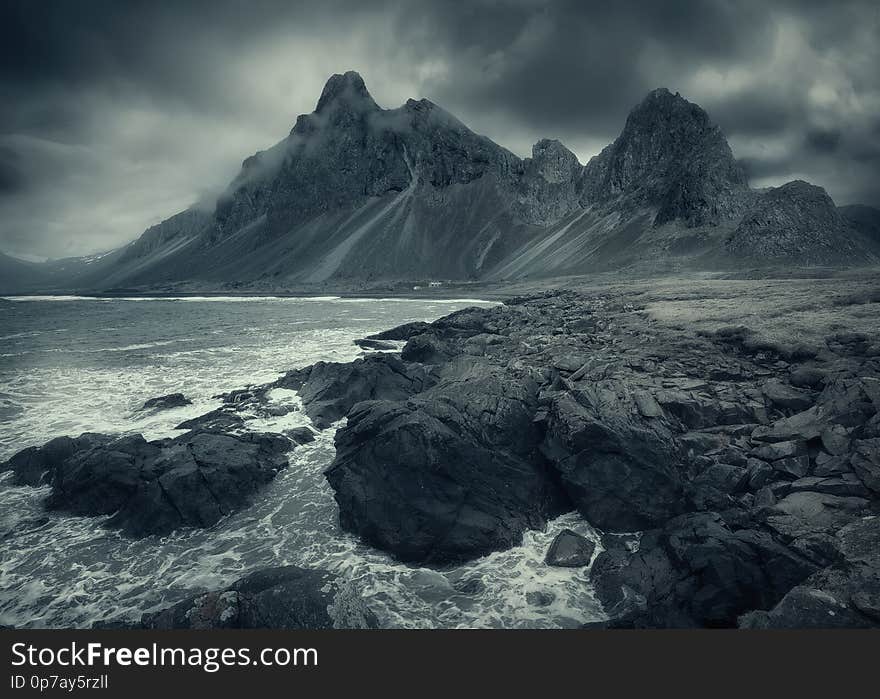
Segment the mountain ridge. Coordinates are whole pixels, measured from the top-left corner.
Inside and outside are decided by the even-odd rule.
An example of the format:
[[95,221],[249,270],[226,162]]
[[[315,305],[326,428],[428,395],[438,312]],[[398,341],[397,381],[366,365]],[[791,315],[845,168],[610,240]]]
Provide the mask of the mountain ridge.
[[751,189],[723,134],[703,109],[663,87],[653,91],[630,112],[620,136],[584,165],[561,142],[543,138],[534,145],[531,158],[521,158],[468,127],[433,101],[409,99],[398,108],[384,109],[375,102],[360,75],[351,71],[330,76],[312,113],[299,116],[289,134],[272,147],[248,157],[211,210],[193,207],[149,228],[137,240],[87,265],[73,262],[45,277],[54,285],[80,289],[151,288],[189,283],[218,286],[253,283],[329,287],[399,280],[439,279],[496,281],[622,270],[637,274],[668,271],[734,269],[746,264],[868,265],[880,261],[880,237],[870,234],[871,216],[842,215],[822,188],[787,184],[764,193]]

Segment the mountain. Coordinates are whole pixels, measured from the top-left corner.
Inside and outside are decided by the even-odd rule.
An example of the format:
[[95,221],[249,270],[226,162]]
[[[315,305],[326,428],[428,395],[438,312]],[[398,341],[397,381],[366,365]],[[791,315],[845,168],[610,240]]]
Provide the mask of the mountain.
[[28,262],[0,253],[0,293],[9,293],[26,290],[40,286],[45,279],[39,264]]
[[835,265],[857,264],[866,258],[866,246],[859,236],[853,235],[848,224],[823,188],[798,180],[770,190],[759,197],[747,212],[726,244],[728,250],[735,258],[756,260],[781,259],[802,265]]
[[848,226],[854,229],[863,235],[868,240],[880,246],[880,209],[864,205],[856,205],[839,206],[838,210]]
[[654,226],[677,220],[688,226],[715,225],[742,213],[749,200],[748,182],[744,170],[736,161],[722,132],[701,108],[662,88],[654,91],[631,112],[620,136],[584,167],[584,203],[599,202],[643,203],[658,208],[653,221]]
[[585,165],[559,141],[544,139],[534,145],[531,157],[523,159],[475,132],[430,100],[410,100],[396,109],[383,109],[374,101],[360,75],[352,71],[329,78],[313,113],[299,116],[287,138],[248,159],[212,208],[192,208],[152,227],[134,242],[97,260],[73,262],[52,274],[53,283],[80,289],[214,287],[356,287],[379,282],[433,279],[498,280],[618,270],[641,273],[781,264],[870,264],[880,259],[880,240],[859,230],[854,217],[837,211],[824,189],[796,182],[763,193],[752,191],[722,132],[700,107],[665,89],[654,90],[631,112],[619,137]]

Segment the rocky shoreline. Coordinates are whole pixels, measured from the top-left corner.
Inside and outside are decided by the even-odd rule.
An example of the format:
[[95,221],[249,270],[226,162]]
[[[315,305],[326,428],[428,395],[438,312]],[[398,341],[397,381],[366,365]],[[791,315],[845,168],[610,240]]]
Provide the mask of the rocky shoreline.
[[[286,374],[273,383],[225,394],[223,407],[181,426],[191,432],[158,442],[98,435],[64,438],[24,451],[0,466],[22,484],[51,484],[47,506],[81,514],[114,514],[108,522],[135,536],[186,526],[209,526],[227,512],[245,506],[283,465],[286,452],[307,437],[242,433],[240,410],[269,410],[267,395],[273,387],[298,390],[305,411],[320,430],[337,423],[336,456],[325,475],[336,496],[342,528],[402,561],[437,567],[462,562],[521,543],[523,533],[573,509],[605,534],[599,554],[572,539],[553,542],[547,563],[590,566],[590,577],[613,627],[819,627],[880,625],[880,348],[874,335],[837,330],[817,342],[777,342],[741,325],[698,331],[656,321],[627,295],[551,291],[515,298],[493,308],[468,308],[430,323],[412,323],[366,338],[368,350],[390,341],[404,344],[400,353],[381,351],[350,363],[320,363]],[[188,504],[174,516],[160,513],[180,500]],[[223,504],[226,492],[236,492],[235,501]]]

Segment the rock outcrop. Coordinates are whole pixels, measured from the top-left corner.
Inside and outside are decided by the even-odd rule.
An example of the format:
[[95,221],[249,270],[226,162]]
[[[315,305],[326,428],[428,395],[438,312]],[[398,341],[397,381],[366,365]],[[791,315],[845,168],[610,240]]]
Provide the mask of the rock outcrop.
[[748,186],[744,170],[735,160],[724,136],[700,107],[662,88],[652,92],[628,116],[623,132],[616,140],[588,163],[583,174],[583,201],[587,203],[621,200],[623,206],[646,204],[656,207],[654,226],[680,220],[689,226],[714,225],[741,214],[748,200]]
[[189,405],[193,403],[181,393],[178,392],[149,399],[145,401],[141,409],[145,411],[159,411]]
[[728,252],[742,259],[762,264],[781,261],[802,265],[833,265],[859,263],[865,264],[874,258],[868,247],[858,237],[847,234],[848,224],[823,188],[798,180],[770,190],[760,196],[742,219],[726,244]]
[[259,433],[228,434],[196,430],[172,439],[147,441],[140,435],[124,436],[85,434],[77,438],[59,437],[42,446],[25,449],[0,466],[0,471],[12,470],[14,484],[34,486],[49,485],[52,489],[46,501],[46,508],[76,515],[109,516],[106,524],[132,536],[163,535],[182,527],[210,527],[224,516],[249,505],[251,497],[288,465],[287,452],[294,446],[290,440],[277,434]]
[[[465,309],[430,324],[397,330],[393,336],[408,339],[400,361],[387,354],[346,365],[323,365],[316,371],[293,372],[307,411],[323,412],[332,398],[333,417],[348,417],[336,434],[337,455],[326,473],[339,505],[341,526],[401,560],[438,565],[465,560],[517,544],[526,529],[541,527],[554,514],[575,508],[611,542],[594,560],[590,576],[614,626],[734,626],[753,610],[771,610],[804,584],[840,597],[852,572],[838,534],[880,510],[880,366],[871,351],[875,337],[840,333],[826,339],[826,348],[807,349],[770,342],[742,327],[694,336],[670,326],[646,323],[643,316],[606,298],[549,291],[493,308]],[[547,558],[589,563],[591,556],[567,539],[564,555]],[[768,612],[748,624],[777,624]],[[848,595],[844,603],[869,620]],[[614,531],[631,543],[617,546]],[[636,540],[626,532],[643,531]]]

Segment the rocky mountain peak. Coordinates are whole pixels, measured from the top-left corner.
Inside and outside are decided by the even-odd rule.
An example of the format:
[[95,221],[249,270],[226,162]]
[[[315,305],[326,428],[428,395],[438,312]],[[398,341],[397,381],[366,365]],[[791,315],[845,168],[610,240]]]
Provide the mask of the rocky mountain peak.
[[724,135],[701,107],[664,88],[653,90],[630,114],[621,135],[586,165],[584,175],[583,202],[590,203],[625,197],[633,204],[657,207],[655,226],[677,219],[692,226],[717,225],[722,219],[736,217],[742,210],[741,196],[749,187],[743,170],[735,160]]
[[329,78],[324,87],[316,107],[315,112],[319,114],[325,113],[335,107],[341,105],[355,111],[370,111],[379,110],[379,106],[375,102],[367,89],[363,79],[356,71],[349,71],[343,74],[334,74]]
[[532,158],[538,173],[549,182],[557,183],[572,180],[575,174],[581,167],[576,155],[557,140],[551,139],[542,139],[532,146]]
[[796,180],[764,192],[745,216],[726,244],[728,251],[746,258],[762,261],[783,259],[806,265],[836,264],[865,258],[865,253],[858,241],[847,235],[846,224],[831,198],[823,188],[800,180]]

